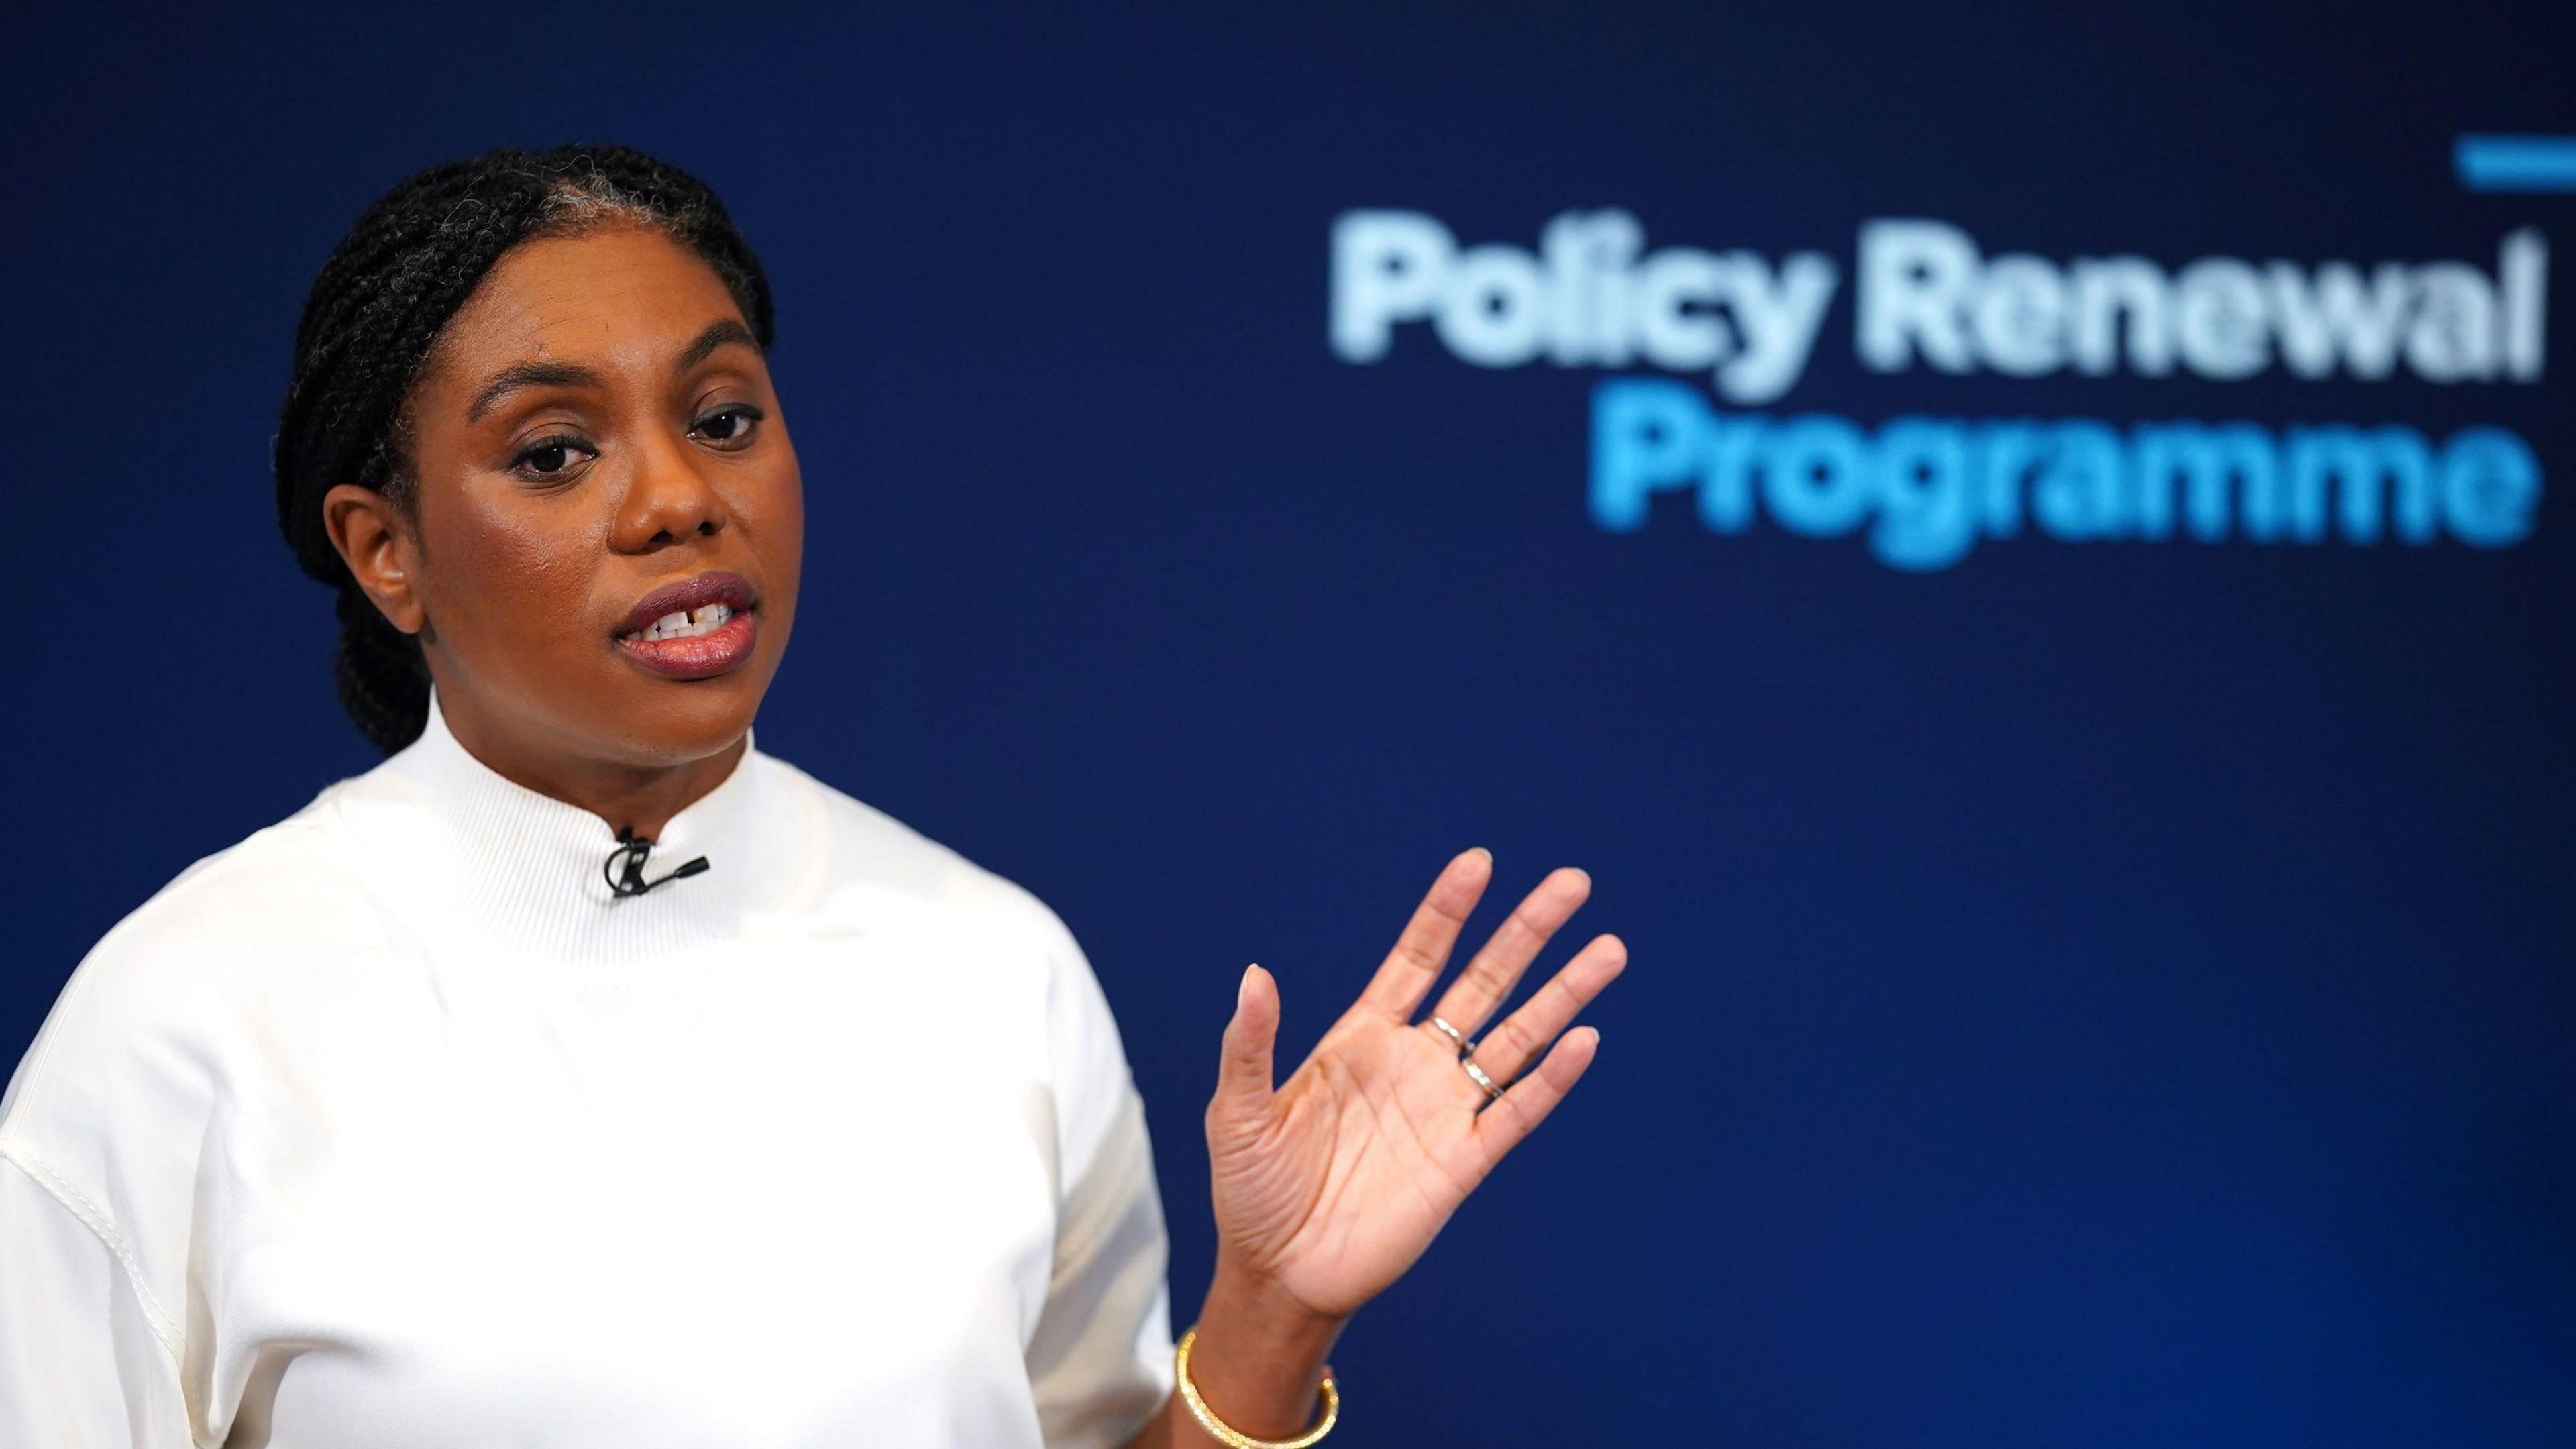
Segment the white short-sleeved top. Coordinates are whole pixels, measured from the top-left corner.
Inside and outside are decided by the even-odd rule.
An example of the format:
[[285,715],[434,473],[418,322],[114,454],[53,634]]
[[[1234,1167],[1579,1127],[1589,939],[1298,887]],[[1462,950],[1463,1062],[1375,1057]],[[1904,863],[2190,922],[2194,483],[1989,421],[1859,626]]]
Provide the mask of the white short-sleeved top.
[[1170,1390],[1166,1241],[1141,1107],[1109,1010],[1085,957],[1055,914],[1026,891],[758,749],[666,826],[644,877],[704,854],[707,872],[619,898],[602,868],[616,841],[599,816],[512,784],[461,748],[434,707],[421,740],[283,821],[191,867],[114,929],[79,965],[0,1102],[0,1445],[414,1449],[1117,1445],[1140,1428]]

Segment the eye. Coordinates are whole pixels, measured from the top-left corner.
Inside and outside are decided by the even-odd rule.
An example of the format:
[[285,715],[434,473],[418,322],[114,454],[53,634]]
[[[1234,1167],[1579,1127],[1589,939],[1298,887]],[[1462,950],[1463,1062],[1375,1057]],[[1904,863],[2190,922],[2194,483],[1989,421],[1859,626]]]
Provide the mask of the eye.
[[549,480],[567,476],[587,459],[598,455],[579,438],[568,434],[556,434],[534,440],[519,450],[512,460],[512,468],[523,476],[539,480]]
[[720,448],[737,448],[747,445],[765,414],[760,408],[745,402],[725,406],[703,417],[691,429],[691,433]]

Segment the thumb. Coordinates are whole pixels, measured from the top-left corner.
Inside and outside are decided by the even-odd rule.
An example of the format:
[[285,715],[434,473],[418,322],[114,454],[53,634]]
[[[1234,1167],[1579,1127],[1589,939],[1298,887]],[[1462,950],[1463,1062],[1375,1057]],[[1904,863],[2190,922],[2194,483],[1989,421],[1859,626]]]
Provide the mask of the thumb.
[[1258,964],[1247,967],[1240,981],[1236,1009],[1224,1032],[1216,1093],[1209,1107],[1208,1126],[1213,1146],[1257,1134],[1267,1120],[1273,1093],[1273,1050],[1280,1017],[1280,1005],[1274,979]]

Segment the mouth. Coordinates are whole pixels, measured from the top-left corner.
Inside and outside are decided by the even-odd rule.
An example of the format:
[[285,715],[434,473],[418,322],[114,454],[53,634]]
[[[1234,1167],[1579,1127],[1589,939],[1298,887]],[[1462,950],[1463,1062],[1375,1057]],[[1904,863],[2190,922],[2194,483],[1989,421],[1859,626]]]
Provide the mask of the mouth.
[[654,673],[674,679],[702,679],[729,672],[749,659],[757,636],[758,594],[748,580],[729,571],[712,571],[654,589],[637,602],[618,625],[613,643],[627,658]]

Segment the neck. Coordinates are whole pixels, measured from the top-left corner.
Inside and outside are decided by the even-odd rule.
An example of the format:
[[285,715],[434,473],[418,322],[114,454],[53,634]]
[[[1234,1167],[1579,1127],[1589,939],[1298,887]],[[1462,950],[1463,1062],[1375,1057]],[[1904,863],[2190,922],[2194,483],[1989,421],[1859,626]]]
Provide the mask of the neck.
[[441,691],[436,702],[457,742],[488,768],[515,784],[598,815],[612,832],[630,830],[636,835],[657,840],[672,817],[726,780],[743,754],[747,739],[739,734],[708,755],[669,762],[606,754],[601,741],[567,738],[548,722],[505,716],[478,701]]

